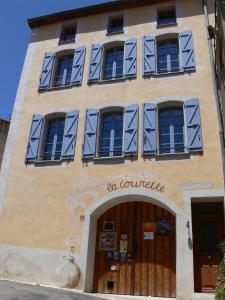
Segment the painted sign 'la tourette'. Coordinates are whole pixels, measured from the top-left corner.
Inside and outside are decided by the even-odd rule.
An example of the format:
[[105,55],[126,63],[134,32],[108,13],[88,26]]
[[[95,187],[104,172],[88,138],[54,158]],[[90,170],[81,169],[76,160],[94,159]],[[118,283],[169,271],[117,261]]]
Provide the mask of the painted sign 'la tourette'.
[[107,188],[108,192],[112,192],[116,191],[120,189],[133,188],[143,188],[150,189],[157,192],[164,193],[165,191],[165,186],[161,185],[161,183],[153,180],[152,181],[140,180],[122,180],[118,183],[108,183]]

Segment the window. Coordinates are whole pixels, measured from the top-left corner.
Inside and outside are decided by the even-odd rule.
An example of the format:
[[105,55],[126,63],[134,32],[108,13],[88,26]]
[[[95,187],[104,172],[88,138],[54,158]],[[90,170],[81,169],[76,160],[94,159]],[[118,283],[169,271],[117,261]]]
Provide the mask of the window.
[[123,63],[124,51],[124,47],[115,47],[117,48],[110,49],[105,51],[105,60],[103,72],[103,79],[108,80],[110,79],[121,78],[123,77]]
[[170,9],[159,11],[158,10],[157,23],[158,26],[163,25],[167,25],[176,24],[176,15],[175,8],[170,8]]
[[143,151],[143,155],[170,154],[179,153],[195,153],[203,151],[203,145],[201,125],[200,108],[199,99],[195,98],[184,101],[171,101],[159,104],[153,103],[144,103],[143,108],[143,142],[142,147]]
[[61,155],[63,139],[64,130],[65,122],[65,118],[60,117],[62,118],[52,119],[47,122],[47,123],[45,140],[43,146],[43,153],[41,159],[44,160],[59,160],[61,159]]
[[168,40],[164,41],[158,43],[157,52],[158,72],[159,73],[161,73],[176,72],[180,70],[179,55],[179,49],[178,40],[176,39],[172,40]]
[[93,44],[91,50],[89,70],[89,76],[88,83],[94,83],[98,82],[103,79],[110,80],[120,78],[136,78],[137,72],[137,38],[133,38],[125,41],[126,42],[119,41],[111,42],[104,45],[100,44]]
[[71,77],[73,61],[73,55],[65,55],[67,56],[58,57],[56,61],[56,68],[55,73],[53,86],[57,86],[55,87],[70,85],[71,81]]
[[196,70],[195,58],[193,40],[192,32],[190,30],[186,30],[179,33],[169,33],[158,36],[143,36],[143,55],[142,59],[143,69],[143,76],[150,76],[165,73],[174,73],[179,71],[186,72],[192,72]]
[[45,53],[44,61],[43,62],[39,85],[39,90],[43,90],[48,89],[54,87],[68,86],[77,85],[81,85],[83,76],[84,64],[85,60],[86,48],[84,47],[80,47],[72,50],[61,51],[57,53]]
[[111,18],[109,21],[107,33],[110,34],[120,33],[123,32],[123,28],[124,24],[123,20],[123,16],[119,16],[121,17]]
[[75,41],[76,29],[76,25],[72,25],[74,26],[68,26],[63,28],[60,36],[59,42],[60,44],[65,43],[73,42]]
[[26,162],[49,161],[70,160],[74,158],[78,122],[79,110],[73,110],[66,113],[54,113],[46,116],[38,114],[33,115],[28,142],[26,156]]
[[86,110],[84,133],[84,137],[82,149],[83,159],[88,159],[98,157],[115,157],[119,156],[130,157],[136,156],[138,152],[138,104],[132,104],[125,107],[108,107],[100,111],[97,109],[92,108]]
[[99,156],[102,157],[107,157],[120,156],[122,155],[123,137],[123,113],[121,112],[114,112],[112,113],[104,114],[101,119],[101,128],[99,146]]
[[167,108],[169,109],[164,109],[160,111],[159,112],[159,151],[161,154],[164,153],[180,153],[185,152],[184,139],[184,121],[183,108]]

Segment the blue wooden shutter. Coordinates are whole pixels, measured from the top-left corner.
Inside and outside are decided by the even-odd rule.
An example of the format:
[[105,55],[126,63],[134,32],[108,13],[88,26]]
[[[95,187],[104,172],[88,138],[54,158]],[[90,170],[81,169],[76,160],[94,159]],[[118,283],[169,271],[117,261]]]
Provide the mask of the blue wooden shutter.
[[125,107],[124,120],[124,155],[127,156],[133,155],[137,155],[138,151],[138,106],[139,105],[136,104]]
[[62,149],[62,153],[61,155],[62,159],[73,159],[75,151],[76,138],[77,134],[78,122],[79,111],[77,110],[73,111],[71,111],[66,114],[65,124],[64,131],[64,135]]
[[200,115],[199,100],[197,99],[191,99],[185,102],[186,129],[187,141],[187,147],[189,151],[198,151],[202,150],[203,146],[202,137],[201,122]]
[[181,58],[182,68],[185,70],[191,70],[195,69],[195,60],[193,44],[192,32],[189,30],[187,31],[182,32],[179,34]]
[[124,51],[124,73],[125,77],[136,77],[137,69],[137,39],[131,39],[125,42]]
[[143,152],[143,155],[152,154],[156,154],[157,144],[156,121],[157,107],[157,106],[151,103],[147,103],[143,105],[143,144],[142,148]]
[[143,58],[142,56],[143,64],[143,76],[144,76],[156,73],[156,52],[155,37],[153,36],[144,36],[143,39],[143,46],[142,44],[143,50]]
[[41,115],[34,115],[32,121],[30,132],[27,149],[26,157],[26,161],[34,161],[37,159],[38,155],[38,151],[40,139],[42,131],[44,117]]
[[102,51],[103,46],[99,44],[95,44],[93,45],[92,45],[90,61],[89,77],[89,81],[92,82],[100,80],[101,69]]
[[82,81],[84,67],[86,48],[84,47],[80,47],[76,49],[75,48],[74,55],[73,64],[71,78],[71,84],[74,85],[79,85],[83,82]]
[[85,128],[84,134],[83,151],[83,158],[91,158],[95,157],[96,153],[97,130],[98,118],[98,110],[94,109],[88,109],[87,111],[86,109]]
[[45,55],[43,64],[40,79],[40,83],[39,88],[41,89],[48,88],[50,86],[52,73],[54,63],[55,55],[54,53],[46,53]]

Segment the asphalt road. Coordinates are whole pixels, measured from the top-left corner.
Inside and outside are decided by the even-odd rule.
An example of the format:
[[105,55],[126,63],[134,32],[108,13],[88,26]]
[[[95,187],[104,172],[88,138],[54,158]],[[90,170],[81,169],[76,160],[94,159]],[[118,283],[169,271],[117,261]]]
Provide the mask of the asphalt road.
[[102,300],[102,298],[71,292],[56,289],[37,286],[17,283],[6,281],[2,280],[4,281],[0,281],[0,300],[58,300],[56,299],[63,300]]

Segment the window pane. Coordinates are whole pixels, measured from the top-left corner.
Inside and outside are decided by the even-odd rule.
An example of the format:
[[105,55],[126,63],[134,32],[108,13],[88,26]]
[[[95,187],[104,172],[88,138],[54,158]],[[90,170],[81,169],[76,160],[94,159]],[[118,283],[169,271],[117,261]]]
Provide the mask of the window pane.
[[120,48],[109,49],[111,50],[106,51],[105,57],[105,61],[103,74],[103,78],[106,79],[119,78],[123,76],[123,55],[124,51],[123,47],[118,47]]
[[168,134],[169,135],[163,134],[160,135],[160,140],[161,144],[170,144],[170,135]]
[[64,117],[63,119],[55,119],[48,122],[47,128],[46,139],[44,147],[43,160],[59,160],[61,156],[62,145],[64,129],[65,121]]
[[75,40],[76,30],[76,26],[74,26],[70,27],[64,28],[62,32],[60,37],[60,41],[61,43],[70,41],[74,41]]
[[72,71],[73,59],[73,55],[69,55],[71,56],[61,57],[63,58],[58,58],[58,64],[57,69],[55,75],[55,86],[60,86],[69,85],[70,83],[71,75]]
[[158,52],[158,72],[160,73],[171,72],[179,71],[179,50],[178,41],[176,40],[169,40],[158,43],[157,54]]
[[160,111],[159,114],[159,152],[162,153],[172,153],[183,152],[185,151],[184,144],[184,135],[183,131],[184,125],[183,108],[168,108],[168,109]]
[[176,23],[176,18],[175,9],[171,9],[167,11],[158,12],[158,17],[157,24],[160,25],[172,24]]
[[108,33],[114,33],[123,31],[123,18],[119,17],[121,18],[115,19],[110,20],[110,22],[108,26]]
[[123,114],[118,112],[118,113],[107,114],[102,117],[101,128],[101,134],[100,143],[99,156],[121,156],[122,154],[123,132]]

